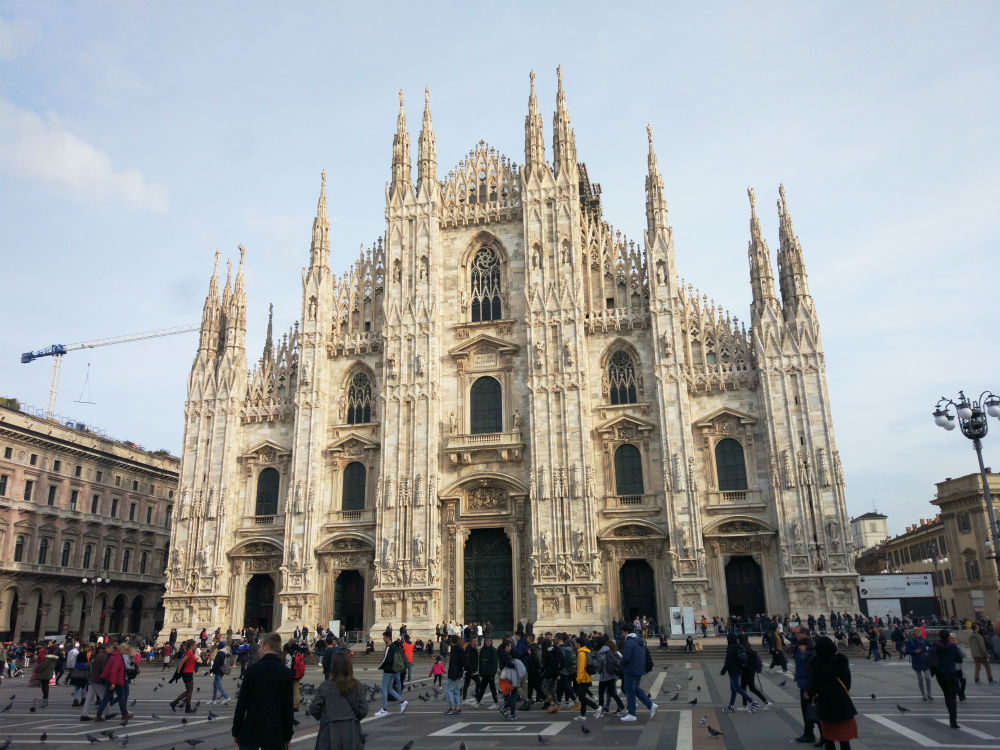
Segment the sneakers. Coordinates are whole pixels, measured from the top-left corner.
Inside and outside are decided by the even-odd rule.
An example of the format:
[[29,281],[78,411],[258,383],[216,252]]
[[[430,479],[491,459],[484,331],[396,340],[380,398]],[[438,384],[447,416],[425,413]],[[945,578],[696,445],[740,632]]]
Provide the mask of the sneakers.
[[612,715],[612,716],[617,717],[621,717],[623,714],[623,709],[617,709]]
[[658,709],[658,704],[653,703],[649,709],[650,713],[650,719],[654,718],[655,715]]
[[505,719],[508,718],[509,713],[507,708],[505,707],[507,706],[501,706],[499,710],[502,715]]
[[400,705],[400,712],[401,714],[405,712],[408,705],[408,701],[404,700]]
[[735,709],[732,705],[726,705],[722,710],[723,713],[734,713]]
[[495,702],[491,705],[487,707],[491,710],[495,710],[498,709],[499,705]]
[[559,711],[559,707],[556,703],[552,703],[548,708],[546,712],[550,714],[556,713]]
[[582,715],[578,715],[574,717],[574,721],[586,721],[586,716]]
[[381,709],[375,713],[374,716],[375,718],[385,716],[388,714],[387,710],[383,709]]
[[620,721],[627,722],[632,722],[637,721],[637,717],[633,714],[626,713],[625,715],[621,716]]
[[469,698],[462,702],[466,705],[474,706],[477,705],[475,699],[473,698]]
[[580,702],[576,701],[573,705],[571,710],[575,712],[580,710],[581,706]]
[[222,705],[230,705],[231,703],[231,698],[227,698],[222,701],[221,702]]
[[757,702],[753,702],[749,705],[748,710],[750,714],[755,713],[758,709],[759,711],[760,706]]
[[518,718],[516,714],[512,713],[510,714],[509,714],[507,718],[512,721],[517,720],[518,720]]
[[213,699],[208,702],[207,705],[215,705],[218,703],[217,701]]
[[[449,707],[444,713],[444,715],[453,715],[455,712],[453,708]],[[379,716],[380,713],[384,713],[385,712],[380,712],[375,714],[375,716]]]
[[80,716],[79,721],[84,722],[93,720],[89,716],[83,715],[84,716]]
[[603,715],[603,711],[602,707],[598,707],[594,713],[594,717],[595,719],[599,719]]

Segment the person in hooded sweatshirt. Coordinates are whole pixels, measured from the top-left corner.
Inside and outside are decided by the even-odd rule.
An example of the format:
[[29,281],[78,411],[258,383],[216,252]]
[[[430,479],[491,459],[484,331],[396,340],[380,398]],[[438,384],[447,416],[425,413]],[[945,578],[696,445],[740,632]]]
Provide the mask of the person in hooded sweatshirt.
[[961,728],[957,722],[957,704],[956,699],[959,695],[960,664],[963,658],[961,652],[956,643],[951,642],[949,630],[940,630],[938,639],[931,647],[932,661],[936,661],[935,676],[943,693],[949,716],[950,728]]
[[839,742],[840,750],[850,750],[850,740],[858,738],[858,730],[855,718],[857,711],[849,693],[851,685],[851,672],[847,657],[837,651],[835,643],[828,637],[822,636],[816,640],[815,657],[812,661],[804,697],[816,704],[821,734],[826,750],[835,750],[835,742]]
[[[741,695],[749,704],[748,712],[753,713],[758,711],[759,705],[740,684],[741,675],[750,657],[749,651],[740,645],[736,633],[730,632],[727,637],[727,648],[723,667],[720,674],[724,675],[728,674],[730,682],[730,697],[728,705],[723,710],[724,714],[734,712],[734,703],[737,694]],[[741,660],[741,647],[743,656]]]

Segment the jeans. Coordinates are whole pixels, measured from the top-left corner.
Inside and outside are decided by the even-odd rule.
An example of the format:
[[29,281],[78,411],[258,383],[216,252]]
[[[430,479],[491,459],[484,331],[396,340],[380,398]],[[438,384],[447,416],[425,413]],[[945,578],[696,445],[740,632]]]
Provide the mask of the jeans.
[[598,702],[605,712],[609,709],[611,700],[614,699],[620,712],[625,707],[617,691],[615,678],[610,680],[600,681],[598,687]]
[[752,703],[754,701],[749,694],[740,684],[740,675],[733,672],[729,672],[730,692],[729,706],[733,706],[737,693],[747,701]]
[[450,679],[449,677],[446,684],[445,691],[449,707],[452,708],[460,708],[461,702],[461,691],[462,679]]
[[390,672],[383,672],[381,686],[382,706],[382,710],[387,710],[388,702],[388,698],[390,695],[398,701],[402,701],[401,695],[395,688],[395,684],[398,674]]
[[412,681],[412,674],[413,662],[408,660],[406,668],[406,682],[408,683]]
[[512,690],[505,698],[503,706],[509,713],[512,716],[516,715],[516,708],[519,697],[519,690],[516,684],[515,684]]
[[625,674],[623,680],[624,687],[626,694],[627,712],[634,716],[636,713],[636,698],[640,701],[650,710],[652,706],[652,702],[649,696],[639,685],[641,679],[641,675],[633,675]]
[[98,716],[102,716],[105,710],[109,705],[112,699],[112,689],[116,692],[121,713],[123,716],[128,713],[127,708],[127,689],[124,685],[118,687],[108,686],[98,707],[96,714]]
[[920,691],[923,697],[927,698],[931,698],[931,684],[930,673],[928,669],[922,670],[914,670]]
[[229,701],[229,697],[224,689],[223,684],[223,677],[219,674],[214,675],[213,683],[212,700],[215,701],[218,694],[221,694],[222,698]]

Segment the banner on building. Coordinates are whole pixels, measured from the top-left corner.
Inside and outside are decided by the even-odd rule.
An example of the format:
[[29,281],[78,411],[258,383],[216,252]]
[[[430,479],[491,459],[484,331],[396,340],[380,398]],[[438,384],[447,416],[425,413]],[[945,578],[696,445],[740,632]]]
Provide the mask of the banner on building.
[[934,588],[931,574],[885,574],[881,575],[860,576],[859,581],[859,591],[861,599],[896,599],[934,597]]

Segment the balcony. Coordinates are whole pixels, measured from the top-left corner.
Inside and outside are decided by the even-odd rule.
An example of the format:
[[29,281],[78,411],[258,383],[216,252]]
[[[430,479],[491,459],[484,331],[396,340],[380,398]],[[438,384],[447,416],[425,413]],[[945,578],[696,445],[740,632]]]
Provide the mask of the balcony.
[[451,464],[466,464],[485,461],[497,461],[504,462],[521,460],[524,446],[521,430],[515,430],[510,432],[452,435],[447,437],[445,449]]
[[706,493],[708,501],[705,511],[710,514],[717,514],[739,512],[760,512],[766,509],[765,498],[760,490],[746,489],[748,490],[726,491],[710,490]]
[[655,492],[639,495],[611,495],[604,498],[603,512],[607,515],[657,515],[664,509],[663,501],[658,501]]
[[252,515],[244,517],[241,526],[237,530],[237,536],[254,536],[263,533],[278,531],[283,531],[284,523],[284,514],[271,514],[269,515]]
[[363,509],[359,510],[344,510],[330,511],[323,526],[323,531],[330,532],[343,529],[346,527],[354,528],[363,527],[374,527],[375,523],[375,511],[372,509]]

